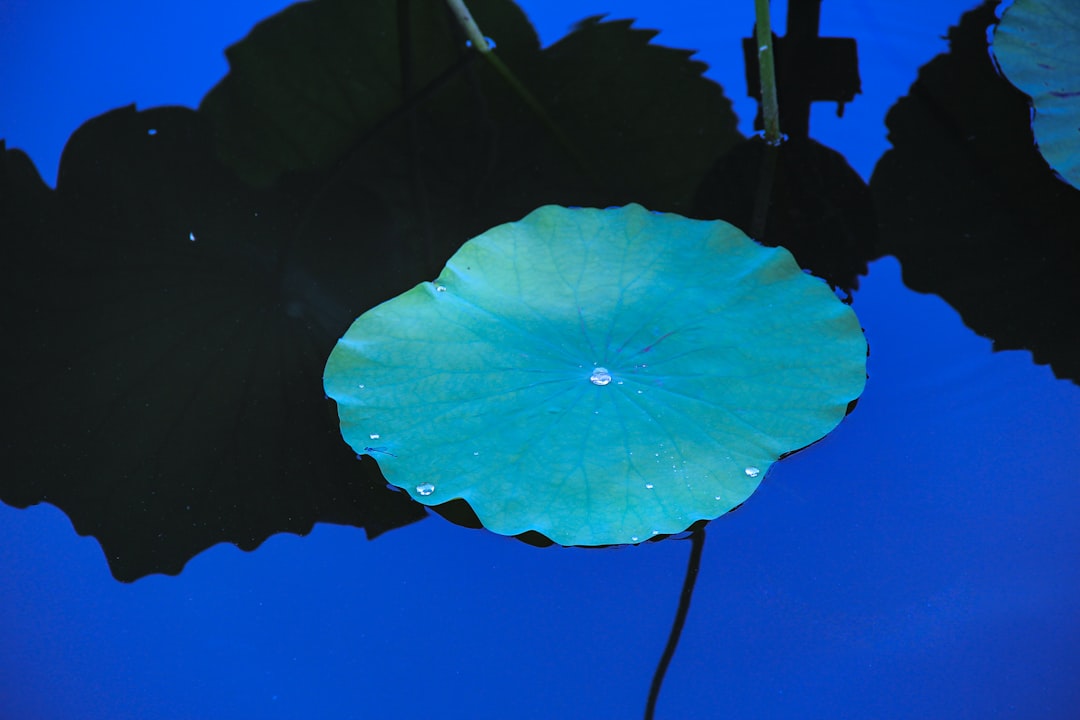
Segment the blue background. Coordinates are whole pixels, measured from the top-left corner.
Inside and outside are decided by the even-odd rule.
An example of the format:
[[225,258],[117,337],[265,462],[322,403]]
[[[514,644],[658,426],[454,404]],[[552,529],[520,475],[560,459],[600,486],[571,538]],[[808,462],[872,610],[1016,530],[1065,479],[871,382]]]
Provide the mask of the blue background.
[[[777,465],[744,508],[711,524],[692,610],[659,704],[658,718],[1074,718],[1080,716],[1080,541],[1077,445],[1080,391],[1021,352],[994,353],[942,300],[905,289],[895,258],[874,262],[854,304],[871,343],[870,380],[856,411],[827,440]],[[76,536],[64,514],[47,504],[20,511],[0,504],[0,719],[83,718],[638,718],[674,613],[690,543],[681,539],[617,550],[539,549],[491,533],[461,529],[435,517],[369,541],[355,528],[318,525],[308,538],[277,534],[252,554],[219,545],[193,559],[179,577],[150,576],[127,586],[112,579],[96,540]],[[285,2],[0,2],[0,138],[28,152],[51,184],[65,138],[86,119],[118,106],[192,105],[228,70],[221,51]],[[883,117],[925,62],[947,49],[942,37],[969,2],[877,3],[833,0],[822,7],[822,35],[858,37],[864,91],[838,120],[833,106],[815,105],[811,133],[843,154],[865,179],[887,146]],[[673,0],[663,2],[521,1],[546,44],[587,15],[608,12],[663,31],[657,42],[695,49],[732,100],[746,134],[756,106],[746,98],[739,40],[752,25],[752,3]],[[773,6],[780,33],[784,8]]]

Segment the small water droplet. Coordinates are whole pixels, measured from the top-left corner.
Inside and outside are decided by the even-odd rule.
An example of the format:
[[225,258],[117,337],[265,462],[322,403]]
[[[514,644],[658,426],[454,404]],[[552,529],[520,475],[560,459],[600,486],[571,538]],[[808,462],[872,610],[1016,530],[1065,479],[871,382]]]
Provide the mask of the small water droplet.
[[643,394],[643,390],[639,389],[635,392],[638,394]]
[[479,455],[479,451],[475,451],[472,453],[474,457]]
[[442,285],[436,285],[435,289],[436,289],[437,292],[446,292],[446,287]]
[[608,370],[603,367],[596,367],[593,371],[589,378],[592,383],[599,386],[603,386],[608,384],[611,382],[612,378]]
[[[494,40],[490,37],[484,36],[484,40],[488,47],[488,51],[495,49],[496,45]],[[473,47],[474,43],[468,38],[466,41],[466,47]]]
[[654,488],[654,484],[652,483],[646,483],[645,486],[646,489],[652,489]]
[[631,536],[631,541],[634,542],[638,542],[639,539],[638,536]]
[[435,487],[432,483],[426,482],[420,484],[416,487],[416,491],[418,495],[425,496],[429,496],[434,493]]
[[196,241],[196,237],[194,233],[195,232],[189,232],[189,241],[194,242]]
[[651,533],[654,536],[660,534],[658,530],[652,530]]
[[760,469],[754,466],[746,467],[744,471],[747,476],[752,478],[757,477],[760,473]]
[[381,435],[377,434],[371,434],[369,435],[370,439],[379,439]]
[[365,385],[361,383],[362,384],[358,384],[358,389],[364,389],[365,387]]

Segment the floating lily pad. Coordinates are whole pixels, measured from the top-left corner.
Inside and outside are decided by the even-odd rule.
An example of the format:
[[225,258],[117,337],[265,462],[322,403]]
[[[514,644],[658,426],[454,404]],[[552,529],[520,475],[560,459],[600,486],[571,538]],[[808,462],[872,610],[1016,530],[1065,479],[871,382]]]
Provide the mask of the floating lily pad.
[[857,318],[820,280],[802,273],[786,249],[762,247],[725,222],[693,220],[632,205],[604,210],[544,206],[518,222],[501,225],[465,243],[434,282],[424,283],[360,316],[330,354],[324,377],[326,392],[337,402],[343,436],[357,453],[374,456],[387,479],[425,505],[465,499],[488,529],[510,536],[534,530],[563,545],[625,544],[684,530],[697,520],[715,518],[747,500],[777,458],[819,440],[839,423],[864,386],[866,346]]
[[1018,88],[1031,97],[1035,110],[1032,126],[1040,151],[1049,164],[1072,186],[1080,188],[1080,54],[1076,51],[1080,43],[1080,3],[1054,0],[1017,0],[1005,12],[994,34],[993,49],[1003,73]]

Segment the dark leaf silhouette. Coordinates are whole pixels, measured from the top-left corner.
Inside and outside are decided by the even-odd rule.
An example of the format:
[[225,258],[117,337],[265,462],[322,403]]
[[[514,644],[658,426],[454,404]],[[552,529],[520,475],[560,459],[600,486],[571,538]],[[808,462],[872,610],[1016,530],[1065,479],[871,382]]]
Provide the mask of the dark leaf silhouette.
[[441,5],[428,5],[399,25],[390,0],[369,3],[323,0],[295,6],[258,26],[249,37],[229,50],[233,70],[206,98],[202,107],[221,129],[220,153],[246,177],[264,184],[288,170],[344,165],[350,173],[365,168],[373,186],[393,204],[418,202],[433,217],[463,219],[468,238],[492,224],[465,220],[495,205],[510,211],[501,221],[517,218],[536,207],[535,195],[542,191],[550,202],[581,205],[638,202],[656,210],[686,210],[697,184],[714,160],[740,139],[730,104],[718,86],[700,76],[706,66],[690,59],[692,53],[649,44],[656,32],[632,29],[629,21],[602,23],[596,17],[581,22],[573,33],[544,51],[518,8],[506,0],[469,2],[481,27],[497,41],[497,53],[532,92],[565,142],[488,63],[475,55]]
[[733,149],[716,163],[699,190],[693,213],[696,217],[726,219],[766,245],[786,247],[802,267],[849,293],[858,287],[859,275],[865,275],[877,241],[877,230],[871,193],[866,184],[839,153],[809,138],[792,138],[777,149],[763,235],[754,226],[760,200],[762,171],[769,172],[765,144],[760,138],[750,138]]
[[[636,199],[662,210],[687,205],[707,166],[738,138],[728,102],[687,53],[648,45],[652,34],[621,23],[586,22],[574,36],[542,52],[516,7],[506,2],[476,2],[477,17],[499,42],[498,52],[545,105],[563,140],[467,47],[441,12],[410,18],[401,33],[394,23],[368,35],[346,21],[392,4],[322,1],[302,4],[269,21],[231,54],[242,67],[207,98],[205,110],[122,108],[85,123],[68,142],[55,192],[44,185],[23,153],[4,153],[0,225],[13,280],[5,290],[10,309],[1,327],[15,352],[5,354],[4,408],[20,421],[0,442],[0,499],[20,507],[47,500],[65,510],[79,532],[99,538],[115,576],[126,581],[153,572],[177,573],[192,555],[220,541],[251,549],[275,532],[306,532],[319,521],[353,524],[373,535],[421,518],[424,511],[403,494],[390,491],[370,458],[359,461],[342,441],[321,385],[322,364],[352,318],[434,274],[465,238],[553,201],[609,205]],[[274,32],[269,47],[288,53],[287,70],[260,54],[267,28]],[[386,96],[370,108],[351,91],[381,84]],[[335,136],[341,102],[365,109]],[[634,122],[658,98],[662,103],[645,123]],[[620,145],[640,154],[618,163]],[[248,73],[247,56],[263,71]]]
[[[4,437],[4,454],[12,471],[3,482],[4,501],[21,506],[44,500],[65,509],[79,532],[97,536],[118,579],[132,579],[152,571],[177,573],[192,554],[223,540],[249,550],[276,531],[307,532],[317,520],[360,525],[372,535],[422,517],[403,497],[387,491],[374,463],[359,463],[339,442],[332,412],[319,387],[320,368],[342,317],[383,297],[377,268],[360,264],[346,246],[313,236],[298,242],[295,198],[248,190],[214,159],[203,123],[193,111],[170,107],[141,113],[127,107],[84,124],[65,149],[56,192],[34,190],[36,202],[11,214],[16,230],[34,216],[48,220],[19,238],[20,247],[36,251],[19,266],[35,280],[20,287],[12,305],[20,310],[8,335],[23,352],[7,359],[8,376],[24,379],[7,392],[7,405],[21,420]],[[349,301],[328,300],[289,251],[293,242],[335,256],[361,279]],[[11,176],[13,195],[25,185]],[[5,164],[20,166],[17,155]]]
[[893,147],[877,164],[871,182],[881,226],[881,254],[895,254],[902,263],[905,282],[915,290],[939,294],[957,310],[972,330],[993,340],[996,350],[1030,349],[1036,362],[1050,365],[1058,377],[1080,381],[1080,348],[1077,338],[1076,312],[1080,299],[1080,192],[1056,178],[1038,153],[1033,141],[1027,98],[996,73],[987,49],[986,28],[995,21],[993,2],[967,13],[949,35],[951,50],[923,67],[909,94],[890,110],[887,122]]

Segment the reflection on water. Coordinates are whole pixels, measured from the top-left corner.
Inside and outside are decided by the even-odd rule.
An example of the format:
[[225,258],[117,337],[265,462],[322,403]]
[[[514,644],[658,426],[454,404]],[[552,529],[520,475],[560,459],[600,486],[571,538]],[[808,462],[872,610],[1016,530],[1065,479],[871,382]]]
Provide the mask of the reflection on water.
[[[589,183],[510,92],[475,101],[476,89],[497,87],[474,62],[440,85],[435,67],[415,64],[411,85],[428,102],[402,110],[388,134],[349,151],[347,163],[307,170],[274,187],[236,181],[218,155],[221,139],[199,113],[146,107],[184,100],[192,106],[226,70],[215,64],[226,38],[202,51],[198,33],[231,26],[233,42],[273,8],[256,6],[240,25],[219,9],[156,22],[81,19],[73,7],[70,26],[88,34],[62,41],[52,18],[10,34],[0,135],[24,149],[49,181],[61,139],[92,118],[73,138],[55,192],[38,179],[27,158],[9,150],[0,196],[9,310],[0,530],[8,592],[0,610],[5,662],[0,691],[12,717],[116,717],[138,706],[145,717],[449,716],[447,708],[469,708],[469,716],[636,717],[668,631],[688,547],[675,539],[615,552],[535,547],[420,516],[401,494],[384,491],[374,463],[360,464],[340,442],[318,373],[335,336],[328,326],[418,281],[431,279],[449,244],[530,209],[529,182],[558,202],[617,204],[649,192],[657,209],[692,199],[697,180],[747,133],[754,105],[745,98],[740,42],[753,22],[748,8],[705,8],[676,2],[614,10],[663,29],[657,41],[700,49],[723,88],[703,84],[682,54],[645,50],[643,37],[619,25],[589,24],[583,32],[606,45],[598,67],[582,44],[554,49],[549,68],[528,47],[521,72],[598,159]],[[857,39],[863,92],[835,118],[835,106],[814,106],[810,134],[824,147],[840,152],[853,193],[799,178],[790,235],[824,223],[849,239],[834,271],[858,279],[853,301],[871,344],[868,388],[834,436],[778,464],[743,508],[711,524],[702,572],[681,646],[661,697],[660,716],[1067,717],[1078,706],[1075,253],[1059,241],[1076,227],[1075,191],[1035,178],[1022,110],[1005,111],[1008,88],[985,72],[989,11],[967,17],[969,35],[953,31],[953,54],[931,60],[966,5],[825,4],[820,34]],[[111,93],[127,74],[95,63],[134,34],[183,48],[183,74],[174,86],[142,58],[155,94]],[[561,27],[613,4],[525,4],[543,28]],[[115,583],[107,566],[180,575]],[[349,68],[315,41],[317,81],[332,77],[321,68]],[[513,60],[515,32],[485,28]],[[294,77],[301,62],[273,66],[269,80]],[[64,48],[62,66],[44,64],[40,49]],[[404,513],[370,512],[373,496]],[[422,34],[429,59],[447,50]],[[159,565],[165,548],[181,547],[179,558]],[[65,92],[59,80],[89,74]]]

